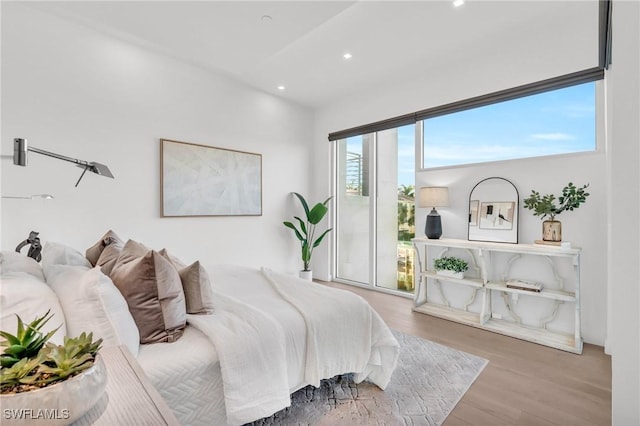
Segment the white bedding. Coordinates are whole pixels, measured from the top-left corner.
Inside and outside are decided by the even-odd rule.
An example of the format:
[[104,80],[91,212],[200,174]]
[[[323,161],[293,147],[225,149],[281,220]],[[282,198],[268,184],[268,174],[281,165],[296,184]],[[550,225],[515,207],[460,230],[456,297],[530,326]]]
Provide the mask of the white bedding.
[[[234,266],[217,266],[208,270],[213,288],[220,297],[213,315],[189,315],[186,334],[174,344],[142,345],[138,360],[183,425],[216,424],[241,424],[267,416],[289,405],[289,394],[309,384],[317,386],[321,379],[344,373],[355,373],[358,380],[368,379],[384,389],[397,362],[398,345],[386,325],[364,300],[352,293],[328,288],[270,271]],[[264,337],[261,349],[230,345],[223,343],[245,333],[254,333],[252,340]],[[195,366],[188,368],[186,385],[175,369],[185,361]],[[206,333],[210,342],[208,350],[204,341]],[[243,343],[251,346],[251,338]],[[193,397],[198,398],[194,403],[188,401]],[[262,402],[260,397],[270,396]]]
[[159,392],[183,426],[199,426],[226,425],[226,418],[222,380],[217,353],[207,337],[193,327],[187,326],[182,337],[175,343],[162,343],[141,345],[137,360],[154,386]]

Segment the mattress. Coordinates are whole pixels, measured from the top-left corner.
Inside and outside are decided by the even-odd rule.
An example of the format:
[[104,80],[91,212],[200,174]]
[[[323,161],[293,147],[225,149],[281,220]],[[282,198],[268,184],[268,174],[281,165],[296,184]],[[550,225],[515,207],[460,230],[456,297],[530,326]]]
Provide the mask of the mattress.
[[182,425],[186,426],[213,425],[227,425],[223,394],[223,387],[217,353],[207,337],[193,327],[187,326],[183,335],[179,340],[173,343],[161,343],[141,345],[137,360],[154,386],[170,407]]

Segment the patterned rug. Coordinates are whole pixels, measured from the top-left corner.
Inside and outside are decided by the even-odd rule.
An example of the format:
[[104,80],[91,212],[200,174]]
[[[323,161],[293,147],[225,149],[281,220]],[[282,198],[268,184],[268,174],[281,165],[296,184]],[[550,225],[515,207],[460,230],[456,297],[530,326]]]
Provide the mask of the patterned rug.
[[292,406],[269,417],[252,423],[253,426],[274,425],[315,425],[319,426],[352,425],[413,425],[441,425],[487,364],[488,360],[426,340],[394,331],[401,347],[398,365],[386,390],[382,391],[376,386],[366,382],[354,384],[352,375],[342,375],[322,382],[319,388],[308,386],[292,394]]

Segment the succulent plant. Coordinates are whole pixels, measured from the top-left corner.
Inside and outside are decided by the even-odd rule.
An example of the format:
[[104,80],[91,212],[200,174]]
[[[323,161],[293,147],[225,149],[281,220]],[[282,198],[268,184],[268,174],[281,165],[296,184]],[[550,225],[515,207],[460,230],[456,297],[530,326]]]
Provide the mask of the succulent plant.
[[2,384],[2,388],[15,386],[21,384],[33,384],[37,379],[37,368],[44,359],[44,354],[39,354],[33,358],[23,358],[9,367],[2,368],[0,371],[0,381]]
[[103,339],[93,340],[93,333],[83,333],[79,336],[74,338],[64,337],[64,342],[61,346],[46,342],[54,334],[57,329],[44,335],[40,330],[51,317],[48,312],[43,316],[35,319],[25,327],[23,320],[19,316],[16,336],[1,330],[0,335],[7,340],[1,343],[7,347],[2,355],[2,367],[0,371],[0,393],[11,393],[27,391],[44,387],[50,384],[65,380],[91,367],[101,346]]
[[37,317],[30,323],[25,326],[20,316],[16,315],[18,322],[16,336],[4,331],[0,331],[0,336],[7,340],[0,342],[0,346],[5,346],[6,348],[0,356],[0,363],[1,367],[10,367],[25,357],[30,358],[37,354],[59,327],[51,331],[45,335],[41,332],[42,327],[52,318],[53,314],[50,315],[50,309],[41,317]]

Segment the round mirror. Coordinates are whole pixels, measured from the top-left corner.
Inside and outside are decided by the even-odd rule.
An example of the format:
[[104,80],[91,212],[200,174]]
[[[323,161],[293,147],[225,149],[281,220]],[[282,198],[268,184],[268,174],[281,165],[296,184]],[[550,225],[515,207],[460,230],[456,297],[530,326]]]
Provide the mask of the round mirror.
[[469,195],[469,208],[468,241],[482,241],[512,243],[518,243],[519,194],[514,185],[506,179],[497,177],[491,177],[483,180],[476,184]]

